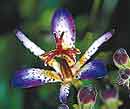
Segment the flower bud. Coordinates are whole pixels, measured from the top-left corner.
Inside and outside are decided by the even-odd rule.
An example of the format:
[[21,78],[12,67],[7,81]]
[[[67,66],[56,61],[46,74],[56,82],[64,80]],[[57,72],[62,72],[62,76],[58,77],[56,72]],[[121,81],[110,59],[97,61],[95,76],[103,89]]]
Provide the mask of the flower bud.
[[105,89],[100,92],[101,99],[105,102],[106,102],[112,99],[118,99],[118,91],[116,87],[115,89],[115,87],[111,85],[112,86],[108,85],[104,88]]
[[122,101],[119,100],[118,89],[112,85],[107,85],[104,90],[101,91],[100,94],[102,101],[103,99],[104,104],[102,106],[106,108],[104,109],[118,109],[120,105],[121,106],[122,105]]
[[81,104],[95,104],[96,100],[97,92],[95,88],[91,87],[85,87],[81,88],[78,92],[78,97],[77,95],[78,99],[78,102]]
[[117,66],[118,68],[118,65],[127,64],[128,64],[129,57],[125,49],[121,48],[117,50],[116,51],[113,56],[113,60],[114,62]]
[[122,69],[124,70],[120,70],[119,73],[118,71],[119,75],[117,79],[117,81],[118,85],[127,86],[128,90],[130,87],[129,88],[130,84],[129,86],[130,74],[130,69]]

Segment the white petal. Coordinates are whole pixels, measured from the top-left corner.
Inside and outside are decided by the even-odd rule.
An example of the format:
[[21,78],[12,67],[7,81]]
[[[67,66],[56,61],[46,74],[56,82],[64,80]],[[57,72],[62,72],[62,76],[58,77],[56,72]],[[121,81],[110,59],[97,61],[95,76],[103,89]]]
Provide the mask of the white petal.
[[70,86],[69,84],[64,84],[66,85],[62,85],[60,89],[60,92],[59,99],[61,103],[66,103],[67,101],[67,97],[69,96],[69,92]]
[[85,53],[79,60],[72,69],[74,71],[72,72],[77,72],[91,57],[91,56],[95,54],[95,53],[103,43],[107,42],[112,36],[113,32],[108,32],[104,34],[99,38],[95,41],[94,42],[88,49]]
[[45,70],[37,68],[28,68],[21,70],[17,71],[17,72],[14,76],[12,80],[12,85],[15,87],[27,88],[31,87],[35,87],[40,85],[44,85],[46,83],[60,82],[62,81],[59,76],[60,75],[58,75],[53,71]]
[[17,29],[16,34],[17,38],[22,42],[24,46],[30,50],[34,55],[39,56],[45,53],[45,51],[43,50],[34,43],[24,35],[25,34],[20,31],[18,30]]
[[[16,30],[16,35],[18,39],[22,42],[24,46],[30,50],[35,56],[39,56],[40,58],[40,55],[44,54],[46,52],[43,50],[29,39],[23,34],[25,33],[20,32],[22,31]],[[52,59],[54,60],[48,63],[48,64],[53,67],[56,71],[56,74],[58,72],[59,74],[60,71],[59,64],[56,60]]]

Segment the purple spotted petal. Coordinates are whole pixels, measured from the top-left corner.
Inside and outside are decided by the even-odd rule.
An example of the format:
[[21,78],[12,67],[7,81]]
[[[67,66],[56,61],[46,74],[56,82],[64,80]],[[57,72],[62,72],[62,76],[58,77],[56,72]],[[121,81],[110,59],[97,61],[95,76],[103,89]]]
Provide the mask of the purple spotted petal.
[[60,93],[59,98],[60,102],[64,104],[65,103],[67,103],[67,98],[69,95],[69,91],[70,85],[68,84],[64,85],[62,85],[60,89]]
[[58,34],[59,38],[62,33],[63,32],[64,32],[63,39],[63,47],[66,46],[69,48],[74,47],[75,40],[76,34],[74,21],[70,12],[66,9],[60,9],[56,10],[53,16],[52,21],[52,32]]
[[22,32],[20,30],[16,30],[16,34],[17,38],[21,41],[23,45],[31,51],[34,55],[39,56],[45,53],[45,51],[43,50],[33,42]]
[[[15,87],[25,88],[34,87],[45,84],[46,83],[54,82],[58,82],[58,80],[55,80],[53,77],[53,80],[50,76],[49,78],[46,74],[48,73],[47,72],[46,70],[42,70],[37,68],[27,68],[29,69],[24,69],[17,72],[14,76],[12,80],[12,85]],[[45,74],[44,72],[45,72],[46,72]]]
[[113,60],[116,65],[119,66],[117,65],[127,64],[128,62],[129,57],[125,49],[121,48],[117,50],[116,51],[113,56]]
[[81,69],[79,72],[78,78],[81,79],[95,79],[104,77],[107,73],[107,69],[105,64],[100,60],[94,60],[88,63],[82,68]]
[[110,31],[112,32],[108,32],[99,37],[97,40],[96,39],[88,49],[86,53],[87,57],[87,59],[91,57],[92,55],[96,53],[96,52],[102,44],[106,42],[111,39],[112,35],[114,34],[114,30]]

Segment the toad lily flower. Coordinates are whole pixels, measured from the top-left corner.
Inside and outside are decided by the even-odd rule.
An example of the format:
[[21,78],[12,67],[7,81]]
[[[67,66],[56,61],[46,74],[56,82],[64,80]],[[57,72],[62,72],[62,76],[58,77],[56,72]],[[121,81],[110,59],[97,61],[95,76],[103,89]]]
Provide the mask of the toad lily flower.
[[125,49],[123,48],[121,48],[117,50],[116,51],[113,56],[113,59],[114,63],[119,70],[119,72],[118,70],[119,75],[117,79],[117,83],[120,85],[127,86],[128,89],[130,89],[130,81],[129,83],[130,79],[130,59]]
[[[33,87],[46,84],[47,83],[61,82],[61,85],[59,97],[61,103],[65,103],[67,102],[67,98],[69,94],[69,89],[73,82],[73,80],[77,80],[82,79],[80,80],[90,79],[94,79],[103,77],[107,74],[107,70],[105,65],[102,61],[98,60],[95,60],[86,64],[85,64],[104,42],[108,41],[112,36],[112,32],[108,32],[103,35],[92,44],[85,53],[80,59],[80,60],[76,62],[76,54],[80,53],[79,49],[75,48],[75,44],[74,46],[76,36],[75,25],[72,17],[68,10],[64,9],[58,9],[54,14],[52,20],[52,32],[54,35],[55,40],[56,44],[56,49],[49,52],[46,52],[39,47],[35,44],[22,33],[21,31],[17,30],[16,33],[17,38],[22,42],[24,46],[30,50],[35,56],[37,56],[47,64],[52,67],[53,67],[55,71],[51,70],[47,70],[36,68],[28,68],[18,71],[12,80],[12,84],[16,87],[27,88]],[[59,64],[55,59],[55,57],[59,57],[61,60]]]
[[104,89],[100,91],[100,96],[103,102],[104,102],[104,106],[103,104],[102,109],[118,109],[119,106],[122,105],[122,101],[119,100],[119,93],[118,88],[113,86],[114,85],[106,85]]

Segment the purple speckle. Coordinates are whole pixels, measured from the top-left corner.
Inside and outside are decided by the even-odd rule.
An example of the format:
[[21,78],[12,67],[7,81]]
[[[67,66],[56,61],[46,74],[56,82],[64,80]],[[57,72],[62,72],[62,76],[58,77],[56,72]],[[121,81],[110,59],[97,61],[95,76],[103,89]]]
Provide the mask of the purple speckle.
[[[13,87],[26,88],[35,87],[41,85],[45,84],[44,83],[43,81],[40,80],[42,79],[35,77],[38,76],[33,74],[35,73],[33,69],[29,68],[31,69],[24,69],[17,72],[13,77],[11,82],[13,86]],[[29,76],[30,72],[32,75],[32,77]]]

